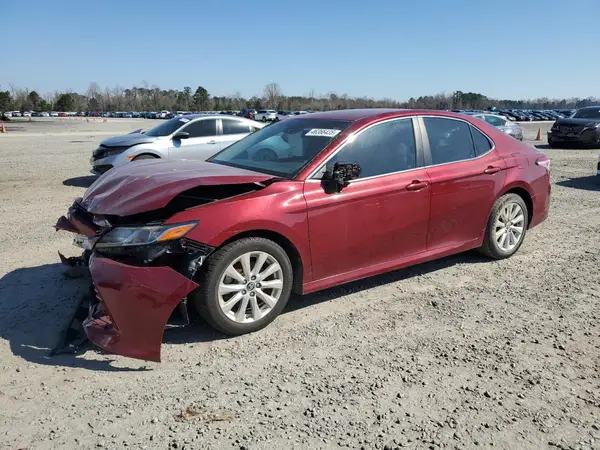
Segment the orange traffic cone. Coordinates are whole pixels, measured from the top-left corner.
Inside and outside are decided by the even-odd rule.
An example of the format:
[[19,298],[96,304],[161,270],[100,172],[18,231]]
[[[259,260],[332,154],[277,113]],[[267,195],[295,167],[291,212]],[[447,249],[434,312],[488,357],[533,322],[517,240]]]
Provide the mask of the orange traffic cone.
[[32,121],[32,117],[30,116],[28,116],[28,121],[31,122]]
[[7,132],[6,129],[4,122],[0,122],[1,126],[1,130],[0,131],[1,133],[5,133]]
[[538,128],[537,136],[536,137],[535,141],[541,141],[542,139],[542,137],[541,128]]

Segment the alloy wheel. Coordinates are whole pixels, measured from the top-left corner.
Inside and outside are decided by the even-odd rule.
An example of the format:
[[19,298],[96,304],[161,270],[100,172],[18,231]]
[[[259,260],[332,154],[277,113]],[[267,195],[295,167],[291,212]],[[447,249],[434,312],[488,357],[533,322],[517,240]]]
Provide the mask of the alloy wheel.
[[283,271],[278,261],[268,253],[260,251],[255,251],[243,254],[228,265],[220,279],[217,293],[220,310],[231,320],[238,323],[250,323],[259,320],[267,315],[275,307],[281,296],[283,288]]
[[495,225],[495,239],[498,246],[501,250],[508,252],[514,249],[521,241],[523,236],[525,221],[524,211],[518,203],[511,202],[504,205],[500,213],[498,214]]

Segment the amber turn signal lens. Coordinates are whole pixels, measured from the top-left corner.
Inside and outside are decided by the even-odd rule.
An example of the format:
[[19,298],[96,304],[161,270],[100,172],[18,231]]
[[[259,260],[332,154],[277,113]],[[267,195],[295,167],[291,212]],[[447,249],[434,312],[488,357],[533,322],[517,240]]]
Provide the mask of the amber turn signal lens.
[[194,222],[189,224],[185,224],[171,228],[162,233],[157,239],[157,242],[164,242],[179,239],[183,237],[197,225]]

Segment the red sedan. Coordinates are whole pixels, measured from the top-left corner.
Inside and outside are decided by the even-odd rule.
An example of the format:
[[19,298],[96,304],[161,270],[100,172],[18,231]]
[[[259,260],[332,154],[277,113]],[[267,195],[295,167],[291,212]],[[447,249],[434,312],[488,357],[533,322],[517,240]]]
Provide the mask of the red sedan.
[[549,159],[541,152],[506,135],[480,120],[451,112],[371,109],[349,110],[302,115],[270,125],[225,148],[205,162],[183,161],[145,161],[116,168],[101,176],[55,225],[83,236],[83,262],[89,265],[96,297],[83,326],[90,340],[108,351],[136,358],[159,361],[163,331],[168,324],[188,324],[191,306],[213,327],[231,336],[258,331],[274,320],[283,310],[292,293],[303,294],[472,249],[495,259],[508,258],[519,249],[528,230],[542,222],[548,215],[550,196]]

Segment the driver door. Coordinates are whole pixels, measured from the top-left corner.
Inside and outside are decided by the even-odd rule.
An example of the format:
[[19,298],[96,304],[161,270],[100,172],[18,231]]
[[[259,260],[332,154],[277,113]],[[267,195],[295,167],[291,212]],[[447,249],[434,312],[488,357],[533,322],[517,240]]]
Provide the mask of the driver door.
[[[422,166],[423,157],[415,137],[415,121],[411,118],[400,118],[376,124],[359,133],[354,140],[343,145],[312,178],[305,182],[304,193],[307,204],[313,274],[313,281],[338,276],[348,279],[353,277],[352,272],[358,275],[365,269],[388,262],[397,261],[426,251],[430,195],[430,187],[427,172]],[[322,180],[324,172],[331,172],[334,162],[357,162],[361,168],[361,175],[338,193],[328,193]]]
[[177,131],[189,133],[189,137],[185,139],[173,139],[169,147],[169,159],[182,159],[205,160],[216,153],[221,149],[217,126],[217,119],[213,118],[206,118],[193,121]]

